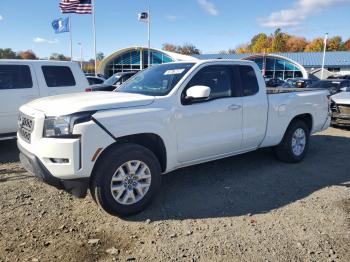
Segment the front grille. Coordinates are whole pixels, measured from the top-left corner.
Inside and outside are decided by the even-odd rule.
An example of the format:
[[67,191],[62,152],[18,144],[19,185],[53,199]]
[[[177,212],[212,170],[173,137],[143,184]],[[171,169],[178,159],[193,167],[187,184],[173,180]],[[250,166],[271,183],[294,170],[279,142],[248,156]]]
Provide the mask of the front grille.
[[349,115],[350,115],[350,105],[338,105],[338,109],[340,114]]
[[34,119],[28,116],[21,113],[19,116],[18,121],[18,129],[20,137],[26,141],[26,142],[31,143],[31,134],[34,128]]

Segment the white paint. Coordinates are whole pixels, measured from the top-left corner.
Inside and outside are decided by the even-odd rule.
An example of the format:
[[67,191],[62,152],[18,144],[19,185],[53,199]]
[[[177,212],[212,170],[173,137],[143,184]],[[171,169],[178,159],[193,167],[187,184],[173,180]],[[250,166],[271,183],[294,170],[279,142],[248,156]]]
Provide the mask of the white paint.
[[[77,63],[68,62],[52,61],[30,60],[0,60],[0,65],[24,65],[29,66],[33,84],[32,88],[18,89],[0,89],[0,134],[16,132],[17,130],[17,126],[18,110],[20,106],[40,97],[45,97],[60,94],[64,94],[78,92],[83,92],[89,85],[86,78]],[[66,66],[70,68],[75,79],[76,85],[74,86],[60,87],[49,87],[48,88],[42,70],[42,66]],[[63,103],[55,104],[55,108],[62,113],[62,108],[67,108],[67,104]],[[52,109],[53,105],[50,106]]]
[[[115,142],[110,136],[92,121],[75,125],[73,134],[81,134],[82,156],[77,151],[78,139],[61,139],[43,138],[43,124],[45,115],[61,115],[69,113],[90,110],[100,110],[93,116],[116,138],[143,133],[151,133],[159,136],[165,144],[167,160],[166,173],[178,168],[213,160],[254,150],[258,148],[274,146],[280,143],[285,132],[292,119],[297,115],[307,113],[311,114],[313,122],[312,133],[323,130],[329,126],[327,91],[310,91],[267,95],[264,80],[257,65],[251,61],[231,60],[210,60],[198,62],[180,81],[168,95],[160,97],[155,97],[129,94],[97,93],[90,96],[83,94],[43,99],[21,107],[21,112],[34,117],[36,125],[34,130],[31,145],[19,138],[18,142],[28,151],[39,157],[43,162],[46,168],[56,177],[63,179],[90,177],[94,164],[91,160],[94,153],[98,148],[105,148]],[[210,65],[248,65],[253,67],[257,77],[260,89],[257,94],[249,97],[231,97],[216,99],[188,105],[182,104],[181,98],[187,84],[196,74],[200,69]],[[69,164],[52,164],[46,159],[65,157],[69,158]],[[82,168],[76,171],[77,161],[82,161]],[[61,104],[66,106],[57,107]]]

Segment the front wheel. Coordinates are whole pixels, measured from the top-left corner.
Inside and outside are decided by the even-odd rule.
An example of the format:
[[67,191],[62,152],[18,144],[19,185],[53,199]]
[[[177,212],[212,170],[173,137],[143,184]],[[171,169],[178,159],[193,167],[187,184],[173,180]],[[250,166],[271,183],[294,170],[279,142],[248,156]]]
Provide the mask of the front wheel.
[[279,145],[275,147],[274,151],[277,158],[283,162],[292,163],[298,163],[302,161],[305,157],[309,148],[310,131],[308,127],[303,120],[296,120],[291,123],[286,132],[283,139]]
[[107,154],[101,161],[95,171],[91,185],[91,191],[100,207],[111,215],[122,216],[128,216],[140,212],[150,203],[153,196],[159,188],[161,183],[161,168],[158,160],[152,152],[146,148],[142,146],[134,144],[123,144],[115,146],[117,147]]

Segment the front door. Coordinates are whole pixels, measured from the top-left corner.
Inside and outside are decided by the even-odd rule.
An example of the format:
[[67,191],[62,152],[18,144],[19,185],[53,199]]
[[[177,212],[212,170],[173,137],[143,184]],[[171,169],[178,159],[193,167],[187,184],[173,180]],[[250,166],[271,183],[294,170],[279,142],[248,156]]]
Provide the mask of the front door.
[[231,153],[240,150],[242,141],[242,100],[238,91],[239,87],[235,84],[232,67],[224,65],[211,65],[202,68],[197,72],[183,91],[182,98],[185,94],[186,90],[190,87],[198,85],[210,86],[211,92],[209,99],[191,104],[182,104],[176,111],[175,116],[178,146],[178,162],[184,164],[214,158],[214,157]]

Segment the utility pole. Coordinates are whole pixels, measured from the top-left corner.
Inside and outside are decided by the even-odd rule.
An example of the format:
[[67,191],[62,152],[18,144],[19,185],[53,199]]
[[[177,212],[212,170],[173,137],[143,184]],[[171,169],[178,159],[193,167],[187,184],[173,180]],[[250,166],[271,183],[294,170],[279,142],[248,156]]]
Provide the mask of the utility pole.
[[328,33],[325,34],[324,43],[323,58],[322,63],[321,76],[321,80],[323,80],[324,72],[325,60],[326,50],[328,37]]
[[148,13],[148,68],[150,68],[151,64],[151,35],[150,37],[151,33],[151,0],[149,0]]

